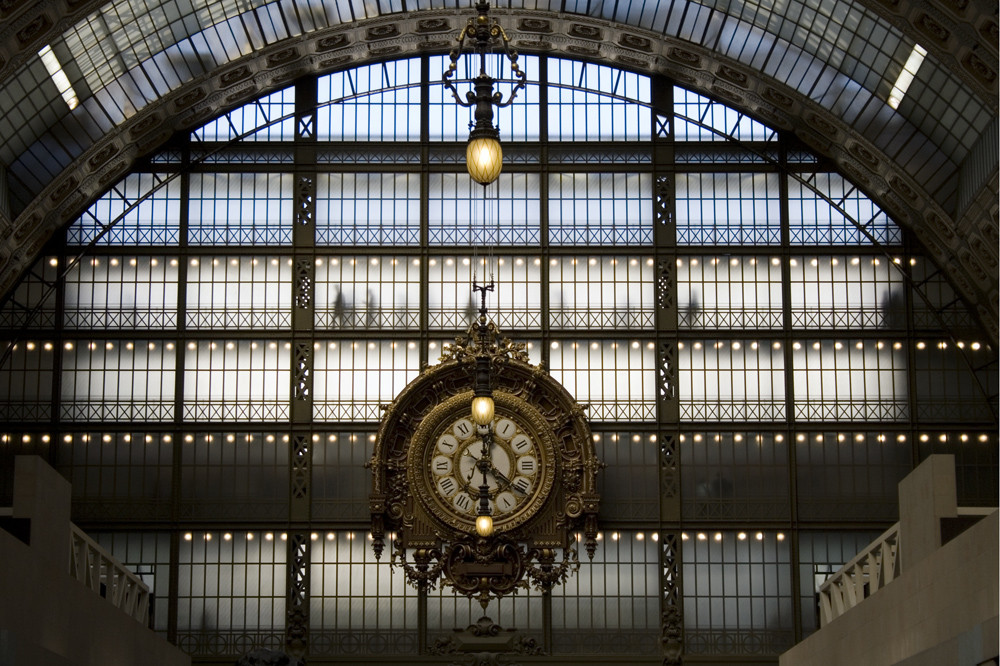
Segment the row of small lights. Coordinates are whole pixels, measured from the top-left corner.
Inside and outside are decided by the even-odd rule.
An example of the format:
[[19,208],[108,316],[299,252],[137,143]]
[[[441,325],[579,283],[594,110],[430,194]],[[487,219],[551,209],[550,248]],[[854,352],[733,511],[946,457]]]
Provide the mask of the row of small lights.
[[[740,350],[745,343],[738,341],[728,342],[716,341],[709,346],[715,349],[724,349],[727,344],[734,350]],[[54,347],[51,342],[38,343],[30,341],[24,344],[27,351],[33,351],[39,347],[46,351],[52,351]],[[983,347],[978,341],[967,344],[963,341],[957,341],[956,346],[961,349],[968,347],[975,352]],[[101,346],[94,341],[81,346],[91,350],[96,350]],[[940,341],[933,345],[942,350],[949,349],[949,344],[945,341]],[[916,350],[924,350],[929,346],[925,341],[918,341],[915,345]],[[752,350],[758,350],[762,344],[754,340],[746,345]],[[234,341],[224,342],[226,350],[234,350],[238,343]],[[834,341],[833,348],[838,351],[845,348],[843,341]],[[854,347],[860,350],[872,342],[856,341]],[[874,344],[878,350],[884,349],[888,343],[877,340]],[[206,344],[210,350],[215,350],[221,344],[213,341]],[[701,342],[695,342],[690,345],[696,350],[701,350],[705,344]],[[115,349],[115,342],[105,342],[103,347],[108,350]],[[121,346],[128,350],[135,349],[135,343],[128,342]],[[188,342],[188,349],[195,350],[202,343]],[[151,351],[157,348],[156,342],[148,342],[145,347]],[[822,342],[816,341],[810,346],[815,350],[821,350]],[[260,343],[251,340],[249,347],[254,350],[259,349]],[[641,341],[631,341],[630,347],[637,350],[641,345]],[[904,343],[896,342],[891,344],[894,350],[901,350]],[[776,341],[770,344],[773,349],[781,349],[782,343]],[[600,348],[601,342],[592,342],[589,347],[595,350]],[[64,348],[71,351],[75,346],[73,342],[66,342]],[[167,350],[172,350],[176,347],[173,342],[169,342],[164,345]],[[278,342],[271,342],[266,346],[270,349],[277,349]],[[803,349],[800,341],[792,344],[794,350]],[[370,342],[366,345],[370,349],[376,349],[379,343]],[[559,349],[560,343],[554,340],[551,344],[551,349]],[[407,349],[416,349],[416,342],[407,342]],[[338,348],[338,342],[330,342],[327,346],[331,349]],[[573,349],[578,349],[581,343],[573,342],[568,345]],[[610,342],[610,348],[617,349],[621,344],[617,342]],[[654,342],[646,342],[646,349],[655,349]],[[686,349],[687,343],[677,342],[678,349]],[[355,349],[360,347],[362,343],[354,342],[349,345]],[[435,350],[438,346],[436,342],[431,342],[428,347]],[[396,349],[400,343],[390,342],[390,348]],[[291,349],[291,343],[284,342],[283,349]],[[319,350],[323,344],[316,342],[313,349]],[[527,349],[533,349],[533,343],[528,342]],[[17,350],[19,345],[15,344],[12,349]]]
[[[740,350],[745,343],[739,341],[727,342],[717,341],[708,345],[715,349],[723,349],[728,345],[735,350]],[[957,341],[956,346],[961,349],[968,347],[974,351],[979,351],[983,347],[978,341],[967,344],[963,341]],[[873,345],[872,341],[856,341],[853,346],[860,351],[867,345]],[[833,341],[833,348],[839,351],[849,346],[842,341]],[[949,348],[949,343],[945,341],[940,341],[931,345],[939,349],[944,350]],[[874,341],[874,346],[880,351],[890,344],[885,341]],[[751,350],[758,350],[762,345],[757,340],[746,344]],[[923,350],[928,348],[928,344],[924,341],[919,341],[914,344],[916,349]],[[903,349],[903,342],[890,343],[894,351]],[[693,349],[699,350],[706,346],[701,342],[695,342],[691,344]],[[820,350],[824,343],[816,341],[811,344],[813,350]],[[804,345],[800,342],[794,342],[791,347],[795,350],[801,350]],[[770,346],[774,349],[781,349],[782,342],[774,341]],[[686,349],[686,342],[677,342],[678,349]]]
[[[316,266],[331,265],[339,265],[341,260],[337,258],[332,258],[328,260],[320,259],[315,260]],[[230,265],[237,266],[248,258],[237,259],[233,258],[228,261]],[[379,258],[373,257],[368,260],[369,264],[374,266],[382,263]],[[513,264],[520,267],[526,263],[523,258],[514,258]],[[196,258],[190,260],[190,266],[198,266],[202,265],[202,260]],[[447,258],[442,263],[447,266],[453,266],[457,262],[452,258]],[[93,258],[88,263],[92,266],[101,266],[101,259]],[[113,258],[107,261],[110,266],[117,266],[121,263],[119,259]],[[470,266],[473,262],[468,258],[464,258],[459,261],[463,266]],[[353,266],[362,263],[355,259],[345,260],[345,264]],[[212,266],[220,266],[224,261],[217,258],[210,261]],[[138,266],[138,258],[130,258],[127,263],[131,266]],[[55,268],[59,263],[58,258],[51,258],[48,263]],[[158,266],[160,261],[156,258],[149,258],[149,265]],[[628,260],[629,265],[634,266],[639,265],[639,260],[634,258]],[[250,258],[249,263],[254,266],[259,265],[260,260],[256,258]],[[592,266],[598,265],[598,259],[590,258],[587,263]],[[497,258],[498,265],[506,265],[508,259],[502,258]],[[269,263],[274,266],[280,265],[279,259],[272,258]],[[397,259],[392,259],[387,262],[395,267],[401,261]],[[178,259],[170,259],[168,263],[172,266],[178,266]],[[412,266],[420,266],[420,259],[411,259]],[[569,260],[570,265],[577,265],[581,260],[574,258]],[[436,266],[440,262],[436,259],[429,259],[429,265]],[[613,258],[608,263],[615,265],[624,260]],[[552,266],[559,265],[560,259],[551,259]],[[653,259],[649,258],[645,262],[647,266],[653,266]],[[535,258],[532,263],[537,266],[541,263],[541,259]],[[486,258],[479,260],[479,265],[486,265]],[[291,266],[294,261],[287,259],[285,264]]]
[[[852,435],[845,433],[837,433],[834,437],[833,433],[818,433],[812,436],[814,442],[822,442],[826,440],[828,435],[841,443],[852,439],[857,442],[865,442],[869,436],[881,443],[888,441],[892,436],[884,433],[877,434],[871,433],[856,433]],[[718,433],[710,437],[706,434],[697,434],[691,435],[691,439],[696,443],[709,440],[720,443],[724,439],[723,435]],[[937,440],[941,442],[948,442],[950,438],[956,436],[945,433],[937,435]],[[967,433],[962,433],[957,436],[961,442],[967,442],[974,438]],[[918,436],[919,441],[923,443],[929,442],[932,436],[927,433],[923,433]],[[794,439],[801,444],[809,439],[806,434],[800,433]],[[733,441],[738,442],[744,441],[745,437],[742,433],[733,433]],[[989,442],[989,435],[984,433],[975,437],[980,442]],[[896,441],[902,443],[907,441],[907,434],[897,434],[895,437]],[[753,436],[753,441],[760,443],[764,441],[764,435],[757,434]],[[784,441],[784,435],[779,433],[774,435],[774,441],[780,443]],[[686,442],[688,435],[680,434],[679,441]]]
[[[277,535],[273,532],[264,532],[262,534],[264,541],[272,541],[276,538],[282,541],[287,541],[288,537],[287,532],[278,533]],[[205,532],[200,535],[203,541],[211,541],[215,538],[213,532]],[[232,532],[223,532],[220,537],[225,541],[229,541],[233,540],[234,536]],[[184,541],[193,541],[196,535],[190,531],[183,534]],[[246,532],[244,535],[245,540],[252,541],[258,537],[254,532]],[[327,532],[324,538],[328,541],[332,541],[336,540],[336,532]],[[321,538],[321,534],[313,531],[310,535],[310,540],[318,542]],[[347,532],[344,536],[347,540],[352,541],[357,538],[356,532]],[[369,541],[373,540],[373,535],[369,532],[366,537]],[[390,539],[395,539],[395,533],[390,533]]]
[[[887,434],[857,433],[852,435],[845,433],[818,433],[812,436],[814,442],[824,442],[828,437],[842,443],[852,439],[857,442],[865,442],[870,436],[880,443],[888,441],[892,436]],[[243,434],[228,434],[217,436],[230,444],[237,441],[254,442],[259,438],[271,444],[279,439],[286,443],[290,441],[289,435],[276,436],[272,434],[265,435]],[[76,436],[69,434],[63,436],[63,442],[71,443],[77,438],[82,442],[88,442],[97,438],[106,443],[113,441],[116,435],[106,433],[99,436],[84,433]],[[718,433],[711,435],[698,433],[693,435],[679,434],[679,442],[686,442],[689,436],[696,444],[706,441],[722,442],[726,438]],[[157,439],[154,435],[134,435],[126,433],[120,435],[123,442],[140,441],[151,443]],[[974,440],[985,443],[989,441],[989,435],[984,433],[977,435],[962,433],[957,435],[958,440],[964,443]],[[758,434],[752,436],[734,432],[732,439],[737,443],[752,439],[755,443],[763,443],[765,436]],[[211,434],[198,435],[186,434],[182,440],[187,443],[192,443],[199,438],[206,442],[214,442],[217,435]],[[362,441],[375,442],[376,434],[361,435],[352,434],[345,437],[348,442],[355,443]],[[631,437],[611,434],[606,437],[613,442],[628,439],[635,443],[641,442],[642,436],[634,433]],[[946,443],[956,434],[940,433],[936,438],[939,442]],[[933,436],[925,432],[917,436],[920,442],[925,443],[930,442]],[[10,434],[2,434],[0,438],[0,442],[9,443],[17,437]],[[809,438],[806,434],[798,433],[795,438],[798,443],[806,442]],[[329,442],[334,443],[339,441],[339,435],[331,434],[324,437]],[[594,442],[601,442],[606,435],[595,432],[592,436]],[[44,434],[37,437],[45,444],[52,440],[50,434]],[[33,440],[32,434],[25,434],[21,436],[21,442],[28,443]],[[160,440],[166,443],[174,441],[171,434],[163,434]],[[896,434],[896,441],[902,443],[907,441],[907,434]],[[780,443],[785,439],[783,434],[777,432],[774,436],[774,441]],[[323,440],[324,436],[313,434],[311,440],[317,443]],[[657,435],[651,434],[646,436],[649,443],[657,442]]]
[[[736,534],[737,541],[746,541],[750,536],[747,532],[741,531]],[[699,541],[709,541],[709,536],[704,532],[697,532],[695,538]],[[765,532],[758,531],[753,534],[753,538],[757,541],[763,541],[765,537]],[[712,540],[719,542],[723,541],[723,533],[717,532],[712,536]],[[776,540],[780,542],[785,540],[785,534],[782,532],[777,532],[775,536]],[[689,540],[690,536],[685,532],[680,535],[683,541]]]
[[[850,261],[851,265],[856,266],[860,265],[863,260],[859,257],[853,257]],[[741,258],[731,258],[728,263],[733,266],[738,266],[741,262]],[[831,257],[828,262],[832,266],[836,266],[840,264],[840,260],[836,257]],[[722,259],[712,258],[707,263],[714,266],[722,263]],[[775,266],[780,265],[781,261],[779,257],[772,257],[769,262]],[[808,263],[813,267],[818,267],[820,263],[819,258],[813,258]],[[877,257],[870,259],[871,265],[881,265],[881,259]],[[691,266],[697,266],[700,262],[698,258],[693,258],[688,261]],[[750,265],[755,265],[759,263],[758,258],[750,258],[747,260]],[[799,262],[796,258],[791,258],[789,262],[791,266],[798,266]],[[892,261],[895,264],[900,265],[904,262],[901,258],[895,257]],[[684,259],[677,259],[677,267],[684,267]],[[911,266],[917,265],[917,259],[911,258],[909,262]]]
[[[272,541],[276,538],[282,541],[287,541],[288,537],[287,532],[277,533],[265,531],[262,535],[265,541]],[[751,535],[743,530],[735,534],[738,541],[746,541]],[[697,541],[709,541],[709,535],[704,532],[698,532],[694,535]],[[212,532],[203,532],[200,537],[205,541],[212,541],[215,537]],[[220,537],[225,541],[232,541],[234,537],[233,532],[223,532]],[[617,531],[610,534],[611,540],[618,542],[623,539],[623,535]],[[325,532],[325,541],[336,541],[336,532]],[[196,538],[194,532],[185,532],[182,538],[186,541],[192,541]],[[352,542],[358,537],[356,532],[347,532],[343,537]],[[646,537],[645,532],[636,532],[633,536],[636,541],[644,541]],[[252,541],[258,537],[255,532],[246,532],[244,536],[245,540]],[[763,541],[766,533],[758,531],[751,536],[758,541]],[[711,537],[715,542],[722,542],[724,537],[722,532],[717,532]],[[323,538],[321,534],[313,531],[310,535],[310,541],[318,541]],[[786,537],[783,532],[777,532],[775,536],[777,541],[784,541]],[[649,535],[651,540],[655,542],[659,541],[659,532],[654,532]],[[681,532],[681,539],[686,542],[692,537],[686,532]],[[602,541],[605,533],[599,532],[596,537],[597,541]],[[582,542],[582,535],[578,533],[576,537],[577,542]],[[372,541],[374,536],[369,532],[366,539]],[[394,540],[396,535],[392,533],[388,535],[390,540]]]
[[[629,346],[633,349],[639,349],[642,345],[641,341],[634,340],[629,343]],[[589,344],[590,349],[597,350],[602,346],[602,343],[594,341]],[[572,342],[567,345],[572,349],[578,349],[581,343],[577,342]],[[611,349],[616,349],[622,344],[618,342],[612,342],[608,343]],[[550,345],[552,349],[558,349],[561,344],[557,341],[553,341]],[[645,346],[648,349],[654,349],[656,345],[652,342],[647,342]]]
[[[289,435],[276,436],[272,434],[264,435],[245,434],[237,435],[231,433],[217,436],[230,443],[238,441],[253,442],[259,438],[268,443],[272,443],[279,440],[286,443],[290,441]],[[156,440],[155,436],[150,434],[133,436],[132,434],[126,433],[121,435],[122,441],[127,442],[142,440],[147,443],[151,443]],[[183,436],[184,443],[192,443],[199,439],[205,442],[214,442],[217,437],[213,434],[207,434],[196,436],[192,434],[187,434]],[[375,442],[376,434],[370,434],[366,437],[352,434],[345,437],[352,443],[362,441]],[[82,442],[88,442],[98,438],[98,435],[85,434],[75,436]],[[100,436],[101,441],[107,443],[114,440],[115,435],[106,433]],[[339,441],[339,435],[331,434],[325,437],[328,442],[334,443]],[[166,443],[173,442],[173,437],[169,434],[163,434],[160,440]],[[7,442],[12,441],[12,436],[8,434],[0,435],[0,442]],[[63,435],[63,441],[69,443],[74,441],[75,437],[71,434]],[[40,435],[40,441],[47,443],[52,439],[49,434]],[[32,441],[30,433],[21,436],[21,441],[26,443]],[[315,433],[310,439],[317,443],[325,438]]]
[[[261,260],[257,258],[230,258],[229,264],[235,266],[247,260],[253,266],[259,265]],[[338,266],[341,260],[337,258],[324,259],[320,258],[314,261],[318,267],[327,263]],[[118,258],[112,258],[106,261],[111,266],[120,266],[124,261]],[[859,257],[852,257],[849,263],[855,266],[860,265],[863,260]],[[99,266],[103,262],[98,258],[91,258],[88,263],[92,266]],[[828,259],[831,266],[838,266],[841,262],[836,256]],[[368,260],[369,265],[379,265],[382,261],[375,256]],[[48,264],[56,268],[59,264],[59,258],[51,257]],[[151,266],[158,266],[160,262],[158,258],[152,257],[147,260]],[[730,258],[729,264],[735,266],[741,264],[742,258]],[[127,260],[127,264],[134,267],[138,265],[138,258],[134,257]],[[200,266],[203,260],[195,258],[190,260],[190,266]],[[714,258],[705,262],[713,266],[720,264],[723,260]],[[635,258],[627,259],[629,266],[639,266],[639,260]],[[218,266],[223,263],[223,259],[215,258],[211,260],[211,266]],[[687,260],[690,266],[696,266],[700,264],[698,257]],[[612,265],[616,265],[625,259],[611,258],[606,260]],[[586,261],[591,266],[597,266],[599,259],[592,257]],[[819,266],[820,261],[817,257],[807,262],[814,267]],[[524,265],[525,260],[519,257],[514,259],[514,264],[518,266]],[[753,257],[746,260],[751,266],[760,263],[757,258]],[[777,257],[772,257],[769,262],[773,265],[779,265],[782,261]],[[449,258],[442,262],[449,267],[455,264],[455,259]],[[462,258],[460,263],[468,267],[473,262],[468,258]],[[362,262],[355,259],[349,259],[344,262],[352,266]],[[166,262],[175,268],[179,263],[175,257]],[[270,258],[270,265],[277,266],[281,261],[277,258]],[[871,258],[870,263],[877,266],[881,264],[880,258]],[[581,260],[577,258],[571,258],[568,262],[572,265],[578,265]],[[393,258],[387,262],[391,265],[398,265],[401,260]],[[550,262],[554,267],[564,260],[553,258]],[[791,258],[789,262],[791,266],[797,266],[800,262],[795,258]],[[897,257],[892,260],[897,266],[903,263],[902,258]],[[644,263],[651,267],[655,261],[651,258],[647,258]],[[417,267],[420,263],[420,258],[414,258],[410,262]],[[677,267],[683,267],[686,260],[678,258]],[[435,267],[438,263],[438,259],[430,259],[429,264]],[[507,260],[501,257],[497,260],[500,265],[505,265]],[[535,265],[540,265],[541,259],[536,258],[531,261]],[[910,258],[909,265],[917,265],[917,259]],[[292,266],[293,259],[286,259],[286,265]],[[483,258],[478,263],[485,265],[487,260]]]
[[[706,532],[697,532],[695,538],[699,541],[705,541],[709,538]],[[624,537],[621,533],[616,531],[611,533],[610,537],[614,541],[619,541]],[[758,541],[762,541],[766,534],[760,530],[753,534],[753,538]],[[736,538],[741,541],[746,540],[749,536],[747,532],[741,531],[736,534]],[[636,532],[633,538],[637,541],[641,541],[645,540],[645,533],[641,532]],[[716,532],[713,537],[713,541],[723,541],[723,533]],[[650,539],[654,542],[659,540],[659,533],[654,532],[650,534]],[[778,541],[785,541],[785,534],[781,532],[777,532],[776,537]],[[682,531],[681,536],[682,540],[687,541],[690,537],[688,533]],[[604,534],[599,532],[596,537],[598,541],[603,540]],[[576,539],[578,542],[582,541],[582,535],[577,532]]]

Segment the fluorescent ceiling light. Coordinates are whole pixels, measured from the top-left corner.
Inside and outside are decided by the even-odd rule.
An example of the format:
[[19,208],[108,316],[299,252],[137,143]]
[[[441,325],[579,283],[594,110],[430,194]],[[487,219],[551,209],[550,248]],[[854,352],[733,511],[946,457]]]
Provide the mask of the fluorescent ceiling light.
[[49,45],[45,45],[38,53],[51,78],[71,111],[79,105],[79,100],[67,76],[53,51]]
[[897,109],[907,91],[928,52],[918,44],[915,44],[903,68],[900,72],[887,100],[890,107]]

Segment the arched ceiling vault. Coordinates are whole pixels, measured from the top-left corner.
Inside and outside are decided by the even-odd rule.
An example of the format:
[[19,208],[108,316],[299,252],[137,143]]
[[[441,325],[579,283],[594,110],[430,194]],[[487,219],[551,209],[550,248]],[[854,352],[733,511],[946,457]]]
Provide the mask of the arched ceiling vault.
[[[996,160],[987,159],[987,172],[957,213],[911,164],[903,165],[873,136],[830,109],[830,105],[717,50],[685,40],[598,18],[566,13],[513,9],[502,12],[517,49],[586,59],[668,77],[685,86],[741,110],[778,129],[789,130],[822,155],[829,157],[903,226],[911,228],[979,316],[994,342],[998,340],[998,252],[1000,241]],[[111,127],[47,182],[13,221],[0,210],[0,291],[6,291],[37,256],[52,233],[127,172],[138,158],[164,144],[175,131],[191,128],[306,74],[325,72],[379,60],[445,51],[471,12],[467,9],[407,11],[284,38],[187,80]],[[866,6],[935,55],[997,121],[997,7],[984,7],[979,0],[951,0],[945,3],[863,0]],[[0,89],[39,48],[104,3],[81,0],[26,2],[0,0]],[[946,159],[947,181],[959,180],[962,165]]]

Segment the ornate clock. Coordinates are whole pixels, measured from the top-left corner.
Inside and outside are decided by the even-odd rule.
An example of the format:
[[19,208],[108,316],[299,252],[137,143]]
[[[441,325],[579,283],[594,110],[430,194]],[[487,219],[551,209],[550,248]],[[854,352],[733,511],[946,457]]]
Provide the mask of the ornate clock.
[[[544,589],[562,580],[576,567],[576,540],[582,540],[591,558],[596,548],[598,497],[595,480],[600,465],[594,454],[591,432],[582,406],[540,366],[531,365],[523,346],[500,338],[495,324],[486,321],[485,307],[467,335],[446,348],[440,364],[427,368],[386,407],[370,464],[374,481],[370,498],[375,555],[382,555],[387,534],[392,535],[392,559],[403,566],[411,583],[433,586],[439,579],[484,603],[530,582]],[[483,397],[489,398],[489,411],[477,413],[469,405]],[[485,531],[479,522],[488,518]]]

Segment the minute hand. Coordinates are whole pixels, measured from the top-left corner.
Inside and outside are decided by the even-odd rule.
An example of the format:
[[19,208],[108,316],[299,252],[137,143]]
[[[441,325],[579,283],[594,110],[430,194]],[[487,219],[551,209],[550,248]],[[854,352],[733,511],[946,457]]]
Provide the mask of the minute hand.
[[515,491],[523,495],[525,494],[522,490],[513,484],[511,480],[502,473],[491,463],[490,467],[493,475],[502,483],[511,488]]

